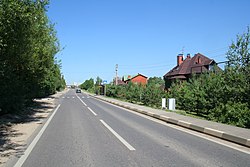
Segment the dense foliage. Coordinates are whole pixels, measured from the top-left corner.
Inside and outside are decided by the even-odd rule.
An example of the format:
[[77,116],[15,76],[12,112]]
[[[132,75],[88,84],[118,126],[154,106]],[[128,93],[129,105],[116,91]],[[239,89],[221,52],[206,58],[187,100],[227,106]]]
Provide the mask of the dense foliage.
[[111,84],[107,85],[106,96],[122,99],[131,102],[158,108],[161,107],[161,99],[170,97],[176,99],[177,105],[177,109],[184,110],[190,114],[197,115],[206,119],[229,124],[236,125],[236,126],[250,128],[250,30],[248,28],[246,33],[237,36],[236,42],[232,43],[227,53],[227,57],[228,61],[224,70],[217,70],[199,75],[195,75],[187,81],[182,82],[177,81],[171,85],[167,92],[163,89],[164,85],[164,81],[160,78],[155,77],[153,78],[149,78],[147,85],[141,85],[130,83],[126,85],[120,85],[116,86]]
[[177,99],[177,107],[191,113],[199,115],[211,120],[213,120],[224,123],[232,124],[237,126],[250,128],[250,51],[249,53],[250,45],[250,33],[248,27],[248,31],[242,35],[238,35],[236,42],[233,42],[229,48],[227,55],[228,62],[224,71],[217,73],[212,73],[204,74],[198,77],[194,77],[188,82],[181,83],[181,82],[173,84],[171,87],[171,95]]
[[53,24],[51,24],[46,14],[46,9],[49,3],[48,1],[32,0],[1,0],[0,3],[0,114],[15,112],[22,108],[31,102],[34,98],[46,96],[55,93],[55,91],[65,87],[65,82],[60,71],[60,63],[56,60],[55,55],[59,50],[59,44]]
[[88,91],[93,92],[94,84],[94,79],[90,78],[89,80],[83,81],[85,82],[81,84],[80,87],[80,88]]
[[113,97],[129,101],[130,102],[137,103],[157,108],[161,108],[161,99],[167,95],[164,90],[164,81],[162,78],[158,77],[152,77],[154,78],[149,78],[148,83],[147,85],[133,84],[132,82],[128,82],[130,83],[126,85],[117,85],[119,86],[112,85],[108,85],[106,95],[110,97]]

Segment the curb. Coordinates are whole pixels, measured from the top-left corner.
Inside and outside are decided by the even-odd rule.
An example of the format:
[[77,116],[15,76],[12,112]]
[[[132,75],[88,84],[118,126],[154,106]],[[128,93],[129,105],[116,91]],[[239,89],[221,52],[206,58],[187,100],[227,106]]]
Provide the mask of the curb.
[[100,100],[116,105],[127,109],[132,110],[139,113],[152,117],[163,121],[169,123],[173,124],[186,128],[203,133],[213,136],[218,138],[236,143],[247,147],[250,147],[250,139],[248,139],[230,134],[229,134],[225,132],[214,129],[209,128],[193,124],[185,121],[179,120],[177,120],[173,118],[165,116],[142,110],[115,102],[105,99],[104,99],[91,95],[93,97]]

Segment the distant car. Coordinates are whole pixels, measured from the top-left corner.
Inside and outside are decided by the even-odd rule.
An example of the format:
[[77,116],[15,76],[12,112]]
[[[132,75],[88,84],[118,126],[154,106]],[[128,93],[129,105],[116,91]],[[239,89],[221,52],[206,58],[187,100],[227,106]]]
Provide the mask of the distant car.
[[76,93],[81,93],[81,89],[77,88],[76,91]]

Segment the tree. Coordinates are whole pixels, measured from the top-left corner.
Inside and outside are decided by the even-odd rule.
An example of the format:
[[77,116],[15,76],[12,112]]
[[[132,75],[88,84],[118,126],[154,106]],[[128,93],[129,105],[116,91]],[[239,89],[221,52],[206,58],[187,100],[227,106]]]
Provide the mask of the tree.
[[249,66],[250,55],[249,51],[250,45],[250,38],[249,26],[247,32],[237,36],[236,42],[232,42],[227,53],[228,63],[226,67],[225,71],[222,71],[214,73],[212,72],[203,74],[198,77],[194,77],[187,82],[177,83],[173,84],[170,89],[171,96],[177,98],[177,107],[187,111],[207,118],[213,120],[220,122],[231,124],[243,127],[250,127],[250,121],[249,117],[250,113],[250,74],[249,76],[250,70]]
[[80,86],[81,89],[88,90],[93,88],[94,86],[94,79],[90,78],[89,80],[85,80],[84,83],[83,82]]
[[148,85],[155,85],[157,87],[163,87],[164,89],[163,85],[164,87],[164,80],[160,77],[150,77],[148,80]]
[[232,42],[231,46],[229,47],[229,51],[227,52],[228,66],[229,67],[240,68],[245,71],[249,69],[250,61],[250,29],[248,26],[247,28],[247,32],[242,34],[243,35],[237,35],[237,37],[236,42]]
[[60,66],[55,60],[55,56],[60,47],[53,24],[51,24],[46,14],[46,12],[49,1],[31,0],[1,0],[0,3],[0,107],[2,114],[4,113],[18,111],[22,108],[30,103],[34,98],[48,95],[63,87],[65,82],[61,75]]
[[102,79],[98,76],[96,79],[96,83],[95,84],[96,86],[101,85],[102,81]]

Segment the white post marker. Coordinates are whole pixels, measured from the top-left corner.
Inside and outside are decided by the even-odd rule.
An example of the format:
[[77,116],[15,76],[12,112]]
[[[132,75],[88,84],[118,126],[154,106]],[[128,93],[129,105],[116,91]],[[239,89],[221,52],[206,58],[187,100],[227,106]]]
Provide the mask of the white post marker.
[[166,98],[162,98],[162,109],[166,109]]
[[46,122],[38,134],[34,139],[30,145],[28,147],[24,153],[19,159],[15,165],[14,167],[21,167],[26,160],[33,149],[39,140],[49,124],[53,118],[60,106],[60,104],[59,104],[50,117]]

